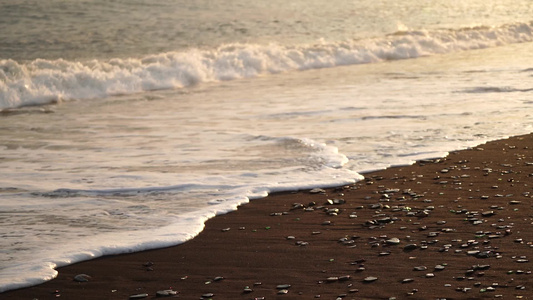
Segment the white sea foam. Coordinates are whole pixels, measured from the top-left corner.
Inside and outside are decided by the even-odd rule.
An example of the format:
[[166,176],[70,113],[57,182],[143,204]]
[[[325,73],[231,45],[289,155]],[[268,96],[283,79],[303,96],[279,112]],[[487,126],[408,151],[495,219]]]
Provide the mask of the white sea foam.
[[0,60],[0,109],[42,104],[60,100],[98,98],[121,94],[128,94],[152,90],[179,88],[206,82],[222,81],[296,70],[303,70],[404,59],[460,51],[492,47],[515,43],[533,41],[533,22],[512,24],[498,27],[481,27],[434,31],[401,31],[386,37],[338,42],[323,42],[312,45],[286,46],[278,44],[261,45],[257,44],[233,44],[225,45],[213,50],[192,49],[180,52],[169,52],[140,58],[84,61],[50,60],[39,59],[24,63],[8,60]]
[[[234,174],[198,177],[194,182],[186,183],[189,174],[171,178],[183,184],[176,185],[127,188],[105,188],[96,186],[90,189],[58,189],[53,191],[26,195],[22,192],[3,195],[0,211],[15,211],[24,219],[30,217],[33,224],[17,230],[0,232],[7,245],[3,250],[0,284],[0,292],[41,283],[57,276],[55,268],[102,256],[133,252],[175,245],[186,241],[200,233],[206,220],[217,215],[236,210],[238,206],[254,199],[265,197],[272,192],[342,185],[352,183],[363,178],[358,173],[340,168],[349,160],[337,148],[305,138],[275,138],[260,136],[258,144],[265,144],[270,148],[275,147],[288,148],[287,157],[292,156],[291,161],[282,161],[280,168],[260,170],[242,170]],[[63,185],[71,175],[64,173],[65,177],[54,176]],[[12,216],[10,222],[14,225],[24,221]],[[131,178],[126,184],[136,185],[138,178]],[[48,226],[53,226],[60,235],[50,232]],[[149,180],[147,175],[138,175],[141,181]],[[23,246],[19,246],[18,237],[24,237]],[[28,200],[21,203],[16,197],[22,197]],[[40,255],[34,255],[37,248]],[[105,181],[113,181],[112,177]],[[12,254],[17,258],[9,258]]]

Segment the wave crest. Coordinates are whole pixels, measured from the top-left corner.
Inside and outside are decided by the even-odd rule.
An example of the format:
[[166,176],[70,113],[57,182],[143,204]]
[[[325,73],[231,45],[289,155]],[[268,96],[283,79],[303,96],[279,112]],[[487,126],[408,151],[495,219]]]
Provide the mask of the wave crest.
[[486,27],[464,28],[457,30],[423,31],[403,31],[381,38],[335,42],[323,42],[312,45],[287,46],[276,44],[263,45],[253,44],[228,44],[212,50],[191,49],[181,52],[168,52],[142,58],[114,59],[106,61],[96,60],[84,62],[61,60],[47,60],[39,59],[25,63],[21,63],[11,60],[0,60],[0,109],[43,104],[61,100],[99,98],[121,94],[128,94],[151,90],[179,88],[206,82],[221,81],[252,77],[262,74],[271,74],[295,70],[303,70],[413,58],[430,55],[493,47],[508,44],[533,41],[533,22],[511,24],[498,27]]

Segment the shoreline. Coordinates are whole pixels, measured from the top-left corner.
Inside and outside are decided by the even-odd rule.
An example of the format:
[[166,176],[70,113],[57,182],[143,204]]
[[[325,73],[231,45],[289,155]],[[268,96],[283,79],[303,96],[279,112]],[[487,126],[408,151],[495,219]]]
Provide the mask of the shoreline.
[[[242,206],[237,210],[208,220],[203,231],[193,239],[172,247],[98,258],[60,268],[57,278],[40,285],[1,293],[3,299],[127,299],[132,295],[147,294],[146,300],[156,298],[156,292],[171,289],[178,294],[167,296],[183,299],[235,299],[274,298],[381,299],[490,298],[514,299],[527,296],[533,288],[531,282],[533,267],[529,260],[533,255],[533,235],[530,231],[532,221],[530,200],[533,192],[527,182],[533,173],[533,133],[490,142],[470,149],[452,152],[445,158],[421,161],[409,166],[395,167],[363,174],[366,179],[348,186],[328,189],[318,193],[306,191],[275,193]],[[80,274],[89,274],[88,282],[76,282],[73,277]],[[291,286],[277,289],[283,283]],[[285,289],[288,294],[278,294]]]

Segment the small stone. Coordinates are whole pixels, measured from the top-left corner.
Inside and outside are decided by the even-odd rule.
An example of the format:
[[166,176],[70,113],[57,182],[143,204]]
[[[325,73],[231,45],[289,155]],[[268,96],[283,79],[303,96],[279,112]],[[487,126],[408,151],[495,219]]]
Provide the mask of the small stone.
[[75,276],[74,275],[74,280],[78,282],[88,282],[91,278],[92,277],[86,274],[79,274]]
[[212,293],[205,293],[207,294],[203,294],[202,297],[203,298],[211,298],[215,295]]
[[277,285],[276,288],[280,290],[285,289],[287,289],[291,287],[291,285],[289,284],[280,284],[282,285]]
[[407,279],[403,279],[402,282],[403,284],[412,282],[415,280],[412,278],[405,278]]
[[149,295],[145,293],[141,293],[143,294],[137,294],[129,296],[129,299],[140,299],[147,298]]
[[370,283],[375,281],[379,279],[378,278],[373,276],[370,276],[366,277],[363,281],[366,283]]
[[338,278],[340,282],[341,281],[346,281],[351,279],[351,276],[349,275],[344,275],[346,276],[341,276]]
[[177,295],[177,292],[169,289],[170,290],[161,290],[156,292],[156,296],[159,297],[165,297],[170,296]]
[[491,210],[492,211],[486,211],[481,213],[482,216],[485,217],[490,217],[496,214],[495,213],[495,212]]
[[441,265],[436,265],[435,267],[435,271],[441,271],[445,269],[445,266]]
[[386,243],[391,245],[395,245],[400,243],[400,239],[393,237],[395,238],[393,238],[386,240]]
[[279,295],[283,294],[286,294],[290,291],[287,289],[281,289],[279,290],[278,290],[277,294],[281,294]]
[[310,189],[309,193],[314,194],[322,193],[326,193],[327,192],[323,189],[319,188],[315,188],[311,190]]
[[427,270],[427,267],[425,266],[416,266],[418,267],[414,267],[413,270],[418,271],[423,271]]
[[402,249],[405,251],[411,251],[419,247],[418,246],[417,244],[409,244],[407,245]]

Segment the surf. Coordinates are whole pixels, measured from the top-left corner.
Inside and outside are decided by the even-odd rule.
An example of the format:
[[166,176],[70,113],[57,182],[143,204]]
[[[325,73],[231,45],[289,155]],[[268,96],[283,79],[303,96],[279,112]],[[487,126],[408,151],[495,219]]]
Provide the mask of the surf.
[[351,65],[375,63],[391,60],[413,59],[426,56],[488,48],[533,41],[533,22],[509,24],[495,27],[485,26],[454,29],[401,31],[381,37],[328,42],[323,40],[313,44],[285,45],[276,43],[262,44],[235,43],[222,45],[213,49],[190,48],[186,50],[161,53],[138,58],[118,58],[107,60],[74,61],[61,59],[54,60],[38,59],[27,62],[19,62],[9,59],[0,61],[0,110],[78,99],[103,98],[116,95],[125,95],[148,91],[184,88],[204,83],[226,81],[296,71]]

